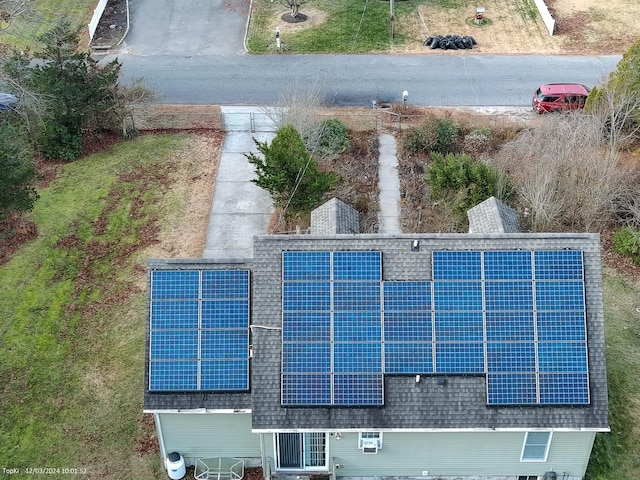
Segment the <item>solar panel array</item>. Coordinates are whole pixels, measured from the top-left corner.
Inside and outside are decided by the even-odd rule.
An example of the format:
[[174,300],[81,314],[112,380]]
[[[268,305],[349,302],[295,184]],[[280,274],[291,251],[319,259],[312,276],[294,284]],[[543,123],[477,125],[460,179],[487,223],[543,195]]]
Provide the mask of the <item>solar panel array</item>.
[[556,251],[433,251],[432,281],[381,281],[381,256],[379,252],[283,252],[283,347],[282,404],[297,406],[347,405],[370,406],[383,404],[383,375],[445,374],[486,375],[488,405],[577,405],[589,403],[585,301],[582,252],[574,250]]
[[381,252],[362,251],[352,252],[321,252],[283,252],[283,307],[282,404],[294,406],[327,406],[331,405],[348,406],[361,405],[378,406],[383,404],[381,296]]
[[249,270],[155,270],[151,272],[150,297],[149,390],[161,392],[180,391],[244,391],[249,389],[248,367],[249,357]]

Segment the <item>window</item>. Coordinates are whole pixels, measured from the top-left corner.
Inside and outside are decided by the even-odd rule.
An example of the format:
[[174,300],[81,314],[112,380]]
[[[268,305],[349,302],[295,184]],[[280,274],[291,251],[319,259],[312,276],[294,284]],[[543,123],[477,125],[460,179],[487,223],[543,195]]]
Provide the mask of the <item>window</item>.
[[377,453],[377,450],[382,448],[382,432],[359,432],[358,443],[358,447],[363,450],[363,453]]
[[527,432],[525,436],[521,457],[521,462],[546,462],[552,435],[552,432]]
[[275,434],[276,440],[276,453],[277,463],[276,468],[280,470],[326,470],[327,464],[326,434],[321,432],[313,433],[281,433]]

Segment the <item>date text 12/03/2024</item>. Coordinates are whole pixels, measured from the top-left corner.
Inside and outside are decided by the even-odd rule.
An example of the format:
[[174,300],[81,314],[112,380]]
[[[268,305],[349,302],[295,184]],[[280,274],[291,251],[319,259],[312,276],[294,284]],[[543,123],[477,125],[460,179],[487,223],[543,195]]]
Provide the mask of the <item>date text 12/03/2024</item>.
[[5,475],[23,474],[24,475],[85,475],[89,472],[86,468],[78,467],[28,467],[22,469],[20,468],[9,468],[3,467],[1,472]]

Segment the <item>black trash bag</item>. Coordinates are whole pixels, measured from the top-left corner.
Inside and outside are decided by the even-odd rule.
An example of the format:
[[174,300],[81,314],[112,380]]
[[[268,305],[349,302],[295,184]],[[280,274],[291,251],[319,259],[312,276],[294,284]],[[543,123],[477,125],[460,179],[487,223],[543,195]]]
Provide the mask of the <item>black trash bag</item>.
[[465,49],[472,49],[473,47],[473,43],[471,39],[468,37],[466,36],[462,38],[462,42],[464,46]]
[[430,46],[433,40],[433,38],[434,37],[430,36],[426,38],[423,44],[425,46]]
[[435,49],[440,48],[440,36],[437,36],[433,38],[430,46],[431,49]]
[[446,50],[448,47],[449,43],[448,39],[444,38],[441,38],[439,45],[441,49]]
[[467,37],[470,38],[472,42],[473,45],[476,45],[477,43],[475,39],[471,36]]
[[448,44],[448,48],[453,50],[457,50],[458,48],[454,40],[453,39],[449,39]]

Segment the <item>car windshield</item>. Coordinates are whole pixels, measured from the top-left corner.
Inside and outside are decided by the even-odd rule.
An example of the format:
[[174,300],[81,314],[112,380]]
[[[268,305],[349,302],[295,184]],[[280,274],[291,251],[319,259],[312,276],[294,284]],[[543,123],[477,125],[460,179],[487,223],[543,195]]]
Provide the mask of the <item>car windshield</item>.
[[542,102],[553,102],[557,101],[559,97],[557,96],[548,96],[543,94],[541,90],[542,89],[538,89],[536,93],[537,98]]

